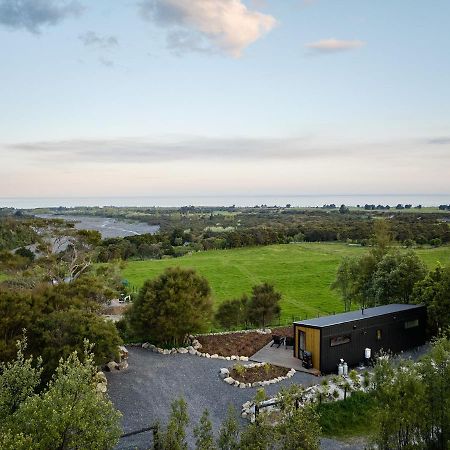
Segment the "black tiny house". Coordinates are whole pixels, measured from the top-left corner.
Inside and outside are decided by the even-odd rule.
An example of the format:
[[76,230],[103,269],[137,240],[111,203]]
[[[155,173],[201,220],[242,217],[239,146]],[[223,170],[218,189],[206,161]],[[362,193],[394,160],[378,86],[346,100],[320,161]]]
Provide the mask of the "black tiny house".
[[356,365],[364,360],[366,348],[370,348],[372,356],[382,349],[391,351],[395,353],[425,344],[426,314],[426,307],[422,305],[396,304],[390,304],[382,306],[338,314],[309,320],[294,322],[294,356],[303,360],[304,351],[311,352],[313,368],[325,373],[335,372],[340,359],[344,359],[350,366]]

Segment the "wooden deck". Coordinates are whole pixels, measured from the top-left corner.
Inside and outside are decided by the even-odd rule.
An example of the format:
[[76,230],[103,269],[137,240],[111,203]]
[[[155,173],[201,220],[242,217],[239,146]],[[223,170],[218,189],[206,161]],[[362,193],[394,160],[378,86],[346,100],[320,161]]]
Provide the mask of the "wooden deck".
[[264,347],[249,358],[251,361],[260,362],[266,362],[275,365],[288,368],[293,368],[297,371],[311,374],[319,377],[320,373],[317,369],[307,369],[302,366],[302,361],[293,356],[293,348],[289,347],[285,348],[282,344],[278,349],[276,345],[271,347],[271,342]]

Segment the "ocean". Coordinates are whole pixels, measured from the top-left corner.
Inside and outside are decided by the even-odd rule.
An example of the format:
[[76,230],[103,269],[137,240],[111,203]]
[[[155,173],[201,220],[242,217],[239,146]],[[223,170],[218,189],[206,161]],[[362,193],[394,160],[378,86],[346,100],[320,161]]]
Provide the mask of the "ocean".
[[245,206],[249,207],[258,205],[277,206],[284,206],[288,204],[294,207],[314,207],[333,203],[339,206],[343,204],[350,206],[369,204],[378,204],[394,206],[400,203],[427,206],[436,206],[450,203],[450,194],[366,194],[344,195],[329,194],[313,195],[262,195],[186,196],[133,196],[127,197],[60,197],[0,198],[0,207],[11,207],[19,209],[26,209],[50,207],[104,206],[153,207],[151,206],[162,207],[199,206]]

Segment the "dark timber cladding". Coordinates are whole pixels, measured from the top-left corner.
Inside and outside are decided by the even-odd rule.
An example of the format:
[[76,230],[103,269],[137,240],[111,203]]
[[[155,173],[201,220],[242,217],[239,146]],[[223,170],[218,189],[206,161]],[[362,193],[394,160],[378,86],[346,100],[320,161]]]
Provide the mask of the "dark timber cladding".
[[303,359],[303,351],[312,352],[313,367],[323,372],[335,372],[341,357],[351,366],[364,361],[364,353],[366,348],[370,348],[373,356],[382,349],[397,352],[425,344],[426,308],[422,305],[391,304],[303,321],[294,322],[294,356]]

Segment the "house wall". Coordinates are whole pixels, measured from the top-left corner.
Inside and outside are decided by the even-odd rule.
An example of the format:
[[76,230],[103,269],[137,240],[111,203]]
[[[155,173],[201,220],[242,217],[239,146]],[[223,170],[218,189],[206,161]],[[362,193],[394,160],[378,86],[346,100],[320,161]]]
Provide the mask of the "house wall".
[[301,331],[305,332],[305,350],[311,352],[312,358],[313,368],[320,370],[320,355],[321,339],[320,334],[321,330],[317,328],[305,327],[296,324],[295,329],[294,338],[295,336],[294,345],[294,353],[295,357],[299,358],[299,332]]
[[[340,359],[344,359],[350,366],[356,365],[364,360],[364,348],[370,348],[373,356],[382,349],[397,352],[421,345],[425,343],[426,313],[426,307],[421,307],[414,309],[388,314],[322,328],[320,351],[320,370],[326,373],[335,372]],[[335,346],[330,345],[331,339],[341,336],[350,336],[350,342]],[[405,322],[411,322],[418,319],[418,327],[405,329]],[[377,329],[381,334],[381,339],[377,341]]]

